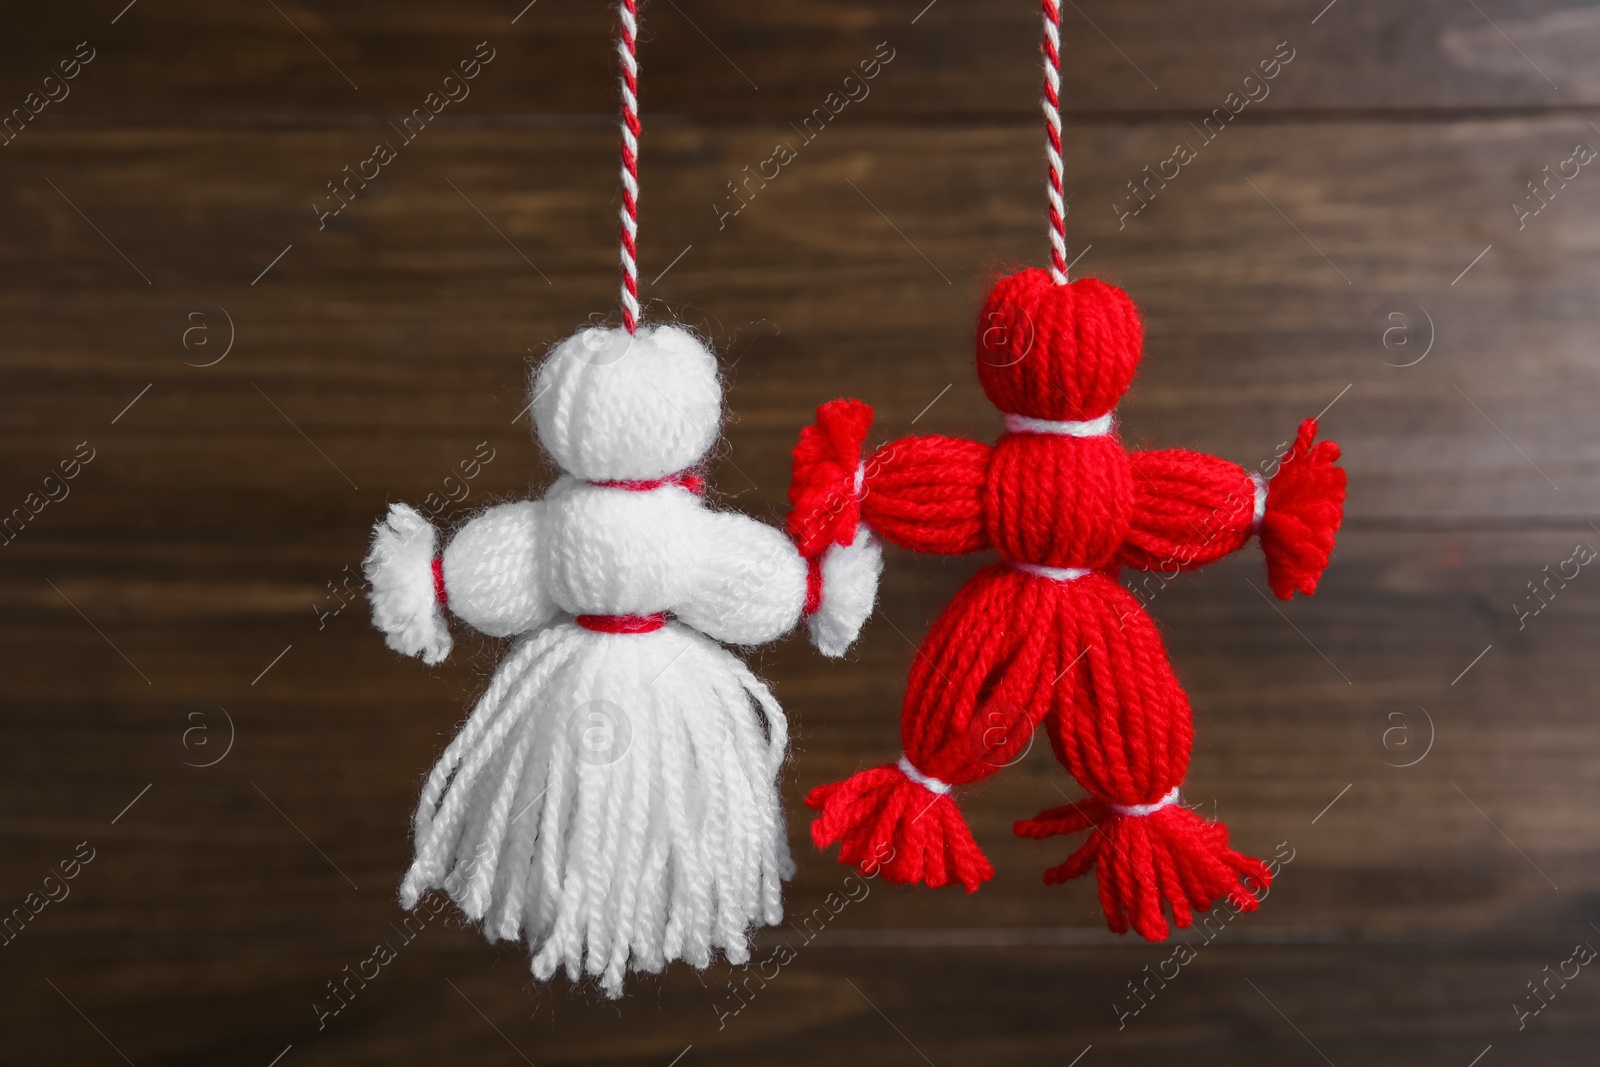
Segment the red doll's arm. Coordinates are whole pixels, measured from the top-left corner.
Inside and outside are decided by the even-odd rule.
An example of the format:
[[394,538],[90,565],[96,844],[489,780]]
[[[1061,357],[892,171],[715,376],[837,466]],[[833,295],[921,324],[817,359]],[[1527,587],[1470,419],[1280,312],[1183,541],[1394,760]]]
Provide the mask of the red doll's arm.
[[930,554],[964,554],[990,547],[983,516],[983,490],[991,446],[976,441],[940,436],[901,437],[881,447],[864,462],[862,520],[887,541],[913,551]]
[[1208,564],[1242,548],[1251,536],[1257,485],[1240,465],[1208,455],[1181,449],[1138,452],[1131,454],[1135,500],[1129,532],[1117,555],[1117,563],[1135,569],[1173,574]]
[[872,419],[872,408],[858,400],[835,400],[820,406],[816,423],[803,429],[795,450],[789,528],[805,557],[816,558],[832,544],[851,545],[860,523],[886,541],[921,553],[944,554],[970,553],[989,547],[983,516],[983,486],[991,446],[977,442],[941,436],[909,437],[890,442],[864,458],[863,447]]
[[1269,583],[1277,597],[1288,599],[1296,592],[1312,594],[1328,561],[1342,517],[1347,473],[1336,465],[1341,451],[1334,441],[1315,442],[1316,420],[1306,420],[1300,427],[1292,448],[1282,457],[1270,482],[1222,459],[1183,450],[1152,451],[1132,454],[1136,500],[1130,531],[1115,561],[1135,569],[1174,572],[1207,564],[1241,548],[1253,533],[1260,536],[1267,563]]

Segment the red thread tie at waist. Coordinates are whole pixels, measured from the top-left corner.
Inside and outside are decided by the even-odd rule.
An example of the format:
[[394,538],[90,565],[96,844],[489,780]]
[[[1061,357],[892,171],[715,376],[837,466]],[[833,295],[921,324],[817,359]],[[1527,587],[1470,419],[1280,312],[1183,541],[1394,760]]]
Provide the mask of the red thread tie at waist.
[[442,557],[435,557],[431,562],[434,592],[436,603],[441,606],[447,606],[447,593],[443,571],[443,562]]
[[604,487],[620,489],[631,492],[646,492],[669,485],[675,485],[685,489],[698,496],[703,496],[705,492],[705,481],[701,475],[691,472],[678,472],[658,479],[636,480],[610,480],[590,481],[589,484]]
[[1007,562],[1015,569],[1054,581],[1061,582],[1073,581],[1087,576],[1093,572],[1091,568],[1055,567],[1012,560]]
[[647,615],[578,615],[575,620],[580,626],[593,632],[612,634],[640,634],[654,632],[663,628],[666,623],[666,612],[659,612]]
[[1108,802],[1107,806],[1118,814],[1124,817],[1143,817],[1153,814],[1167,806],[1178,802],[1180,793],[1179,787],[1175,786],[1156,802],[1148,804],[1123,805]]

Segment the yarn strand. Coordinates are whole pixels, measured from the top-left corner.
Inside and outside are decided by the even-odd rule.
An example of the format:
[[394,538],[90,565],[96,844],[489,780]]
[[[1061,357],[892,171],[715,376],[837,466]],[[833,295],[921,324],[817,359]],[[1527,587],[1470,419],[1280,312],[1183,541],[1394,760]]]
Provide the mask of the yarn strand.
[[1066,205],[1064,197],[1060,95],[1060,7],[1057,0],[1041,0],[1044,29],[1042,49],[1045,57],[1042,107],[1045,119],[1048,172],[1049,233],[1052,263],[1050,273],[1056,285],[1068,284],[1065,232]]
[[927,631],[911,665],[901,712],[901,759],[810,790],[813,841],[822,850],[838,845],[840,861],[891,883],[958,884],[973,892],[994,873],[960,811],[959,793],[1020,760],[1039,731],[1088,796],[1013,824],[1014,833],[1033,839],[1086,833],[1068,859],[1043,874],[1052,886],[1093,872],[1109,929],[1160,941],[1224,899],[1237,910],[1254,910],[1273,878],[1267,865],[1230,847],[1228,827],[1178,802],[1193,746],[1192,711],[1144,600],[1118,577],[1126,566],[1171,577],[1237,551],[1258,535],[1272,589],[1281,598],[1313,592],[1327,564],[1342,517],[1347,482],[1336,443],[1316,440],[1316,420],[1306,420],[1265,486],[1235,463],[1180,449],[1128,453],[1117,435],[1113,411],[1135,377],[1144,338],[1138,309],[1122,290],[1090,277],[1063,285],[1047,270],[1031,269],[998,281],[978,319],[976,368],[984,393],[1006,419],[1007,431],[992,445],[933,435],[902,438],[867,451],[872,409],[853,399],[825,403],[795,449],[789,528],[808,560],[869,535],[922,554],[995,550],[1000,559],[973,574]]
[[620,210],[620,258],[622,271],[621,302],[624,325],[630,335],[637,335],[639,317],[637,252],[638,212],[638,140],[641,130],[638,105],[637,29],[637,0],[618,0],[617,8],[621,26],[618,43],[621,95],[621,166],[622,202]]

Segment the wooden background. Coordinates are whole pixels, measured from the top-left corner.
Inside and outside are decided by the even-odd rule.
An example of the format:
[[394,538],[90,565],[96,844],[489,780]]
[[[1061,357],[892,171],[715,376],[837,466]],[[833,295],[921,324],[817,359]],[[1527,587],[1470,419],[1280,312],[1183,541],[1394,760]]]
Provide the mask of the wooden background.
[[[0,6],[0,110],[14,107],[85,39],[96,58],[0,155],[0,509],[18,508],[83,441],[96,458],[1,551],[0,910],[38,905],[47,875],[86,841],[95,858],[0,950],[0,1061],[22,1064],[971,1064],[1592,1064],[1600,1032],[1600,974],[1528,990],[1600,935],[1600,723],[1593,698],[1600,578],[1583,570],[1534,615],[1528,586],[1600,536],[1595,413],[1600,179],[1586,168],[1520,229],[1510,201],[1600,133],[1600,7],[1591,0],[1082,1],[1065,10],[1068,187],[1075,268],[1125,285],[1149,316],[1145,371],[1121,412],[1130,437],[1258,463],[1319,410],[1351,473],[1348,522],[1319,597],[1276,606],[1253,551],[1162,590],[1153,605],[1196,706],[1199,736],[1185,796],[1226,818],[1241,849],[1293,854],[1261,912],[1232,922],[1119,1030],[1118,1007],[1173,948],[1107,935],[1089,883],[1046,889],[1037,880],[1071,845],[1013,839],[1008,825],[1076,789],[1041,749],[961,800],[998,873],[977,895],[873,885],[810,941],[791,927],[762,935],[763,956],[786,940],[798,956],[752,998],[735,999],[727,966],[632,980],[625,1000],[530,981],[524,955],[441,917],[405,944],[395,895],[417,786],[502,651],[471,638],[437,671],[386,652],[351,578],[387,501],[423,501],[485,441],[495,454],[444,517],[529,493],[550,477],[520,416],[530,360],[590,316],[613,316],[615,177],[610,15],[599,1],[99,0]],[[819,400],[850,393],[877,404],[883,434],[998,432],[969,366],[973,310],[994,271],[1045,259],[1035,8],[1024,0],[656,0],[645,10],[642,271],[653,317],[678,316],[716,338],[729,381],[728,441],[713,471],[721,503],[779,522],[791,439]],[[914,640],[978,561],[890,556],[880,613],[850,661],[830,664],[794,637],[755,656],[797,725],[784,788],[799,871],[787,898],[792,917],[813,913],[848,873],[806,841],[803,790],[898,753],[897,707]],[[496,58],[325,230],[310,206],[483,40]],[[1269,90],[1121,229],[1112,205],[1283,41],[1295,52]],[[895,58],[741,213],[719,226],[717,206],[882,41]],[[315,1005],[382,940],[399,955],[319,1030]],[[1374,343],[1393,300],[1415,304],[1404,348]]]

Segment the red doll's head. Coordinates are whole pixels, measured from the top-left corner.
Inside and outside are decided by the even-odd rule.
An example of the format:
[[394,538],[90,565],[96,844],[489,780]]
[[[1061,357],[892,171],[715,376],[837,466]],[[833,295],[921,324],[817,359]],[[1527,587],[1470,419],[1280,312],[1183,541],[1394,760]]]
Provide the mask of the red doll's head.
[[977,327],[977,368],[980,382],[991,402],[1003,412],[1052,421],[1092,420],[1110,412],[1132,382],[1141,354],[1142,326],[1136,306],[1123,290],[1090,277],[1059,286],[1044,269],[1028,269],[999,280],[987,299]]

